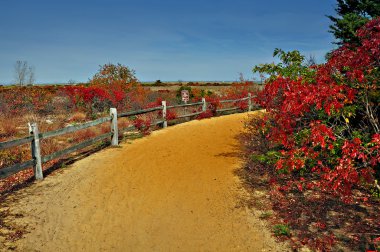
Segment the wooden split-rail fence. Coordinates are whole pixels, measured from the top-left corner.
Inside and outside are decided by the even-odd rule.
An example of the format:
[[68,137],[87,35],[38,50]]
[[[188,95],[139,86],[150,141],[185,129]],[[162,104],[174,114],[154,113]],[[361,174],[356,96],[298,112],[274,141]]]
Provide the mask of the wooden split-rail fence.
[[[122,129],[118,129],[118,118],[135,116],[151,112],[162,111],[162,119],[150,125],[151,126],[162,125],[163,128],[167,127],[167,110],[177,108],[194,106],[198,106],[202,105],[202,110],[199,112],[178,116],[174,119],[189,118],[199,115],[207,110],[207,103],[205,98],[202,98],[202,102],[167,106],[166,101],[162,101],[162,106],[135,111],[132,111],[118,114],[116,108],[111,108],[109,116],[100,118],[96,120],[76,125],[70,126],[57,130],[41,133],[39,132],[37,123],[28,123],[29,131],[29,136],[27,137],[4,142],[0,142],[0,150],[7,149],[30,143],[31,149],[32,159],[24,162],[15,164],[4,168],[0,168],[0,179],[3,179],[23,170],[33,167],[35,180],[39,180],[43,179],[43,175],[42,164],[87,147],[102,140],[111,138],[111,146],[117,146],[119,143],[119,134],[136,129],[132,126]],[[106,133],[84,141],[64,149],[45,156],[41,156],[41,147],[40,142],[41,140],[62,135],[84,129],[101,124],[106,122],[110,122],[110,132]],[[248,97],[232,100],[221,100],[220,103],[235,103],[243,101],[247,101],[248,105],[248,111],[251,111],[253,107],[251,94],[248,94]],[[238,111],[240,107],[229,107],[229,108],[219,109],[215,111],[221,113],[232,111]]]

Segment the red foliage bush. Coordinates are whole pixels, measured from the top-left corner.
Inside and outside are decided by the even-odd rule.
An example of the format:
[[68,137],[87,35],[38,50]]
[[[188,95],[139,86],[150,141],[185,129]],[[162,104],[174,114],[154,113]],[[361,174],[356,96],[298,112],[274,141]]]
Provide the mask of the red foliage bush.
[[[340,200],[345,203],[344,208],[351,208],[352,212],[366,204],[366,211],[377,207],[376,200],[370,200],[371,197],[380,197],[380,188],[377,181],[380,177],[380,128],[379,124],[380,106],[379,78],[380,72],[380,18],[371,21],[357,32],[361,42],[360,46],[345,45],[331,53],[327,63],[310,67],[302,65],[303,58],[296,52],[286,53],[280,50],[275,50],[275,55],[279,53],[283,62],[278,65],[262,65],[254,69],[271,75],[263,91],[259,93],[255,102],[261,105],[268,112],[265,116],[254,123],[255,130],[262,133],[264,137],[261,144],[264,148],[253,147],[251,159],[260,164],[257,169],[269,176],[270,185],[274,192],[271,196],[278,214],[294,228],[310,229],[310,225],[295,217],[302,214],[304,219],[315,220],[316,213],[333,223],[326,209],[338,209]],[[326,236],[314,237],[311,243],[311,236],[300,233],[298,237],[304,237],[305,241],[295,239],[299,243],[307,243],[316,249],[331,250],[336,238],[325,232]],[[364,221],[357,215],[356,223],[370,234],[379,234],[379,215],[368,212],[373,217]],[[366,247],[374,237],[363,233],[357,233],[347,240],[358,244],[359,235]],[[326,222],[313,227],[319,229],[323,228]],[[342,227],[351,221],[339,221]],[[309,212],[308,207],[312,208],[314,212]],[[301,232],[309,234],[310,230]],[[298,204],[297,199],[303,204]]]
[[218,107],[219,109],[221,105],[220,100],[221,100],[220,97],[214,95],[214,96],[209,97],[207,100],[207,110],[212,111],[210,112],[214,115],[216,115]]
[[150,129],[152,122],[150,118],[136,117],[136,118],[133,122],[134,127],[144,134],[145,135],[149,134],[150,130]]
[[177,118],[177,113],[173,110],[169,110],[171,109],[167,110],[166,119],[169,120],[173,120]]
[[203,112],[196,117],[196,119],[200,120],[213,117],[214,115],[212,111],[211,110],[207,110]]
[[[369,92],[377,92],[379,71],[380,43],[380,18],[369,23],[358,32],[358,36],[362,39],[362,46],[353,50],[349,44],[333,52],[328,62],[310,69],[312,77],[306,75],[295,78],[279,76],[267,84],[256,100],[271,116],[271,120],[265,122],[269,141],[280,148],[280,158],[276,161],[275,165],[278,170],[285,170],[289,172],[302,170],[315,175],[318,181],[313,184],[325,190],[332,190],[342,196],[350,196],[353,187],[360,185],[370,185],[375,183],[375,175],[380,158],[376,141],[379,130],[378,115],[373,112],[378,111],[377,104],[369,96]],[[360,123],[364,121],[368,126],[363,127]]]

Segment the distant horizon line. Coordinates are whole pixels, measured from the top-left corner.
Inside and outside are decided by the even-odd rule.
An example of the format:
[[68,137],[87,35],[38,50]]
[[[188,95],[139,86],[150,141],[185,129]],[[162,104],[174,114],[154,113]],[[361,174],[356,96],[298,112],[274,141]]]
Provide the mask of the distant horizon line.
[[[228,83],[239,82],[239,80],[188,80],[166,81],[160,80],[162,84],[163,83],[188,83],[192,82],[205,83]],[[26,84],[21,86],[36,85],[71,85],[84,83],[85,84],[89,83],[89,81],[83,82],[80,81],[76,82],[39,82],[31,84]],[[18,86],[18,84],[14,83],[1,83],[0,81],[0,86],[10,86],[14,85]],[[137,81],[137,82],[145,84],[146,83],[155,83],[158,81],[156,80],[154,81]],[[251,81],[261,83],[259,82],[263,82],[260,80],[245,80],[247,81]]]

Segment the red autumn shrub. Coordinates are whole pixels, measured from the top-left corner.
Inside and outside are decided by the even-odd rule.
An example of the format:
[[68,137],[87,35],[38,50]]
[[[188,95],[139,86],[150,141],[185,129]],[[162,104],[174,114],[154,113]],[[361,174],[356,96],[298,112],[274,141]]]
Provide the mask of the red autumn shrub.
[[167,111],[166,118],[169,122],[169,120],[173,120],[177,118],[177,115],[175,111],[170,109],[168,110]]
[[220,101],[220,97],[219,97],[215,95],[211,96],[207,99],[207,110],[212,111],[210,112],[214,115],[216,115],[217,108],[218,109],[219,109],[221,105]]
[[[272,119],[267,121],[267,139],[281,150],[275,165],[278,170],[284,170],[288,172],[301,171],[316,177],[318,181],[314,185],[327,190],[332,190],[341,196],[350,196],[353,187],[374,185],[378,170],[379,153],[371,150],[377,146],[376,137],[379,132],[378,107],[378,86],[380,47],[380,18],[369,23],[358,32],[358,36],[362,39],[362,45],[354,49],[349,45],[344,46],[332,53],[331,57],[327,63],[310,68],[302,67],[299,55],[279,51],[284,62],[294,60],[282,72],[278,71],[267,84],[256,100],[270,114]],[[255,70],[268,71],[269,68],[259,67]]]
[[[265,137],[261,139],[266,148],[251,147],[251,159],[258,164],[256,170],[268,174],[269,185],[272,189],[271,197],[277,214],[288,222],[290,226],[298,231],[297,236],[291,239],[298,244],[308,244],[318,250],[332,250],[337,238],[333,236],[334,227],[338,226],[346,231],[356,230],[356,234],[346,238],[356,250],[360,246],[368,246],[374,237],[370,235],[380,232],[378,214],[372,211],[378,207],[377,201],[372,199],[380,196],[380,188],[377,181],[380,177],[380,126],[379,122],[380,108],[380,94],[379,90],[380,68],[380,18],[371,21],[357,32],[361,45],[345,45],[332,52],[327,63],[310,67],[304,64],[304,57],[296,51],[287,52],[277,49],[274,54],[279,56],[282,62],[276,65],[268,64],[257,66],[254,70],[270,76],[263,91],[259,93],[255,101],[267,111],[266,117],[256,120],[253,127]],[[344,216],[335,217],[328,211],[354,214],[356,218],[353,222]],[[325,234],[312,232],[313,229],[320,229],[329,224],[329,230]],[[362,216],[355,214],[358,209],[365,209],[369,217],[364,220]],[[327,220],[322,224],[310,226],[312,222],[319,223],[321,218]],[[341,202],[346,203],[340,208]]]
[[133,122],[134,127],[145,135],[149,134],[151,125],[152,123],[151,119],[148,117],[149,118],[144,118],[140,116],[138,116]]
[[212,111],[211,110],[207,110],[203,112],[196,117],[196,119],[200,120],[213,117],[214,115]]

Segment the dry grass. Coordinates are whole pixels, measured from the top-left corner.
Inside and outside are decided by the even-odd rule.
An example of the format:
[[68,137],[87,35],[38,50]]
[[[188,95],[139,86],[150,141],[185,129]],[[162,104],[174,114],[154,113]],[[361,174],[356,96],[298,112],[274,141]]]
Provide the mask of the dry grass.
[[63,149],[63,147],[58,143],[57,139],[48,138],[46,139],[42,139],[41,142],[41,153],[43,156],[51,154],[61,149]]
[[22,120],[24,123],[33,122],[37,122],[41,119],[35,114],[31,113],[27,114],[25,114],[22,119]]
[[110,132],[111,129],[109,124],[102,124],[100,127],[100,133],[103,134]]
[[2,118],[1,120],[0,118],[0,138],[8,138],[12,137],[16,135],[18,131],[16,125],[13,120],[10,120],[6,118]]
[[67,120],[70,122],[85,122],[87,119],[87,117],[85,113],[81,112],[76,112]]
[[82,130],[75,132],[74,140],[75,142],[79,142],[95,137],[97,134],[95,130],[93,129],[84,129],[86,130]]
[[119,119],[118,120],[118,127],[119,129],[123,129],[128,127],[132,124],[131,121],[126,118],[121,118]]
[[24,145],[18,147],[2,150],[0,152],[0,168],[8,166],[28,160],[31,158],[30,151],[30,146]]

